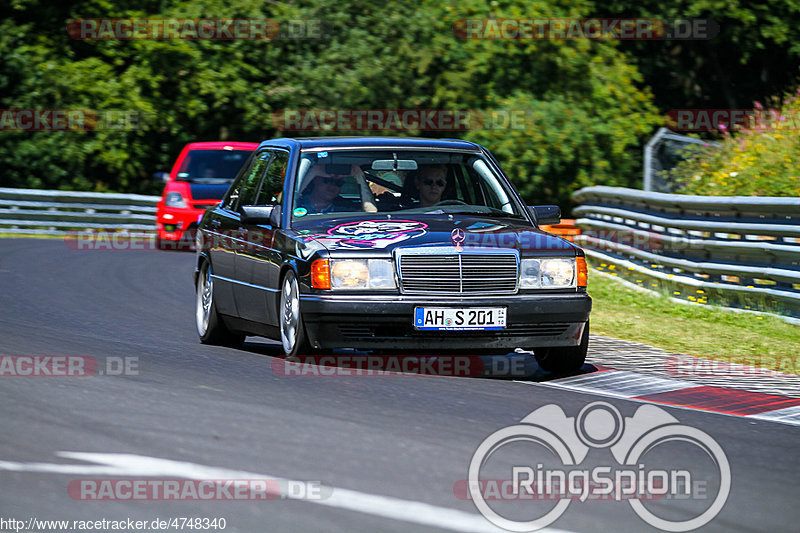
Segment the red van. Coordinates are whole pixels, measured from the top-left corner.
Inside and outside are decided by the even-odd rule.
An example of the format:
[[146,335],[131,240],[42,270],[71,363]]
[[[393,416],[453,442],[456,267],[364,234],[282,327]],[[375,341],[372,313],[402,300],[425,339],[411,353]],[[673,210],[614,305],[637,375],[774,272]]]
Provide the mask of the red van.
[[186,248],[193,242],[195,229],[199,219],[207,209],[217,205],[244,164],[254,150],[258,147],[258,143],[236,142],[194,142],[186,145],[181,152],[168,177],[161,199],[157,205],[157,241],[159,248]]

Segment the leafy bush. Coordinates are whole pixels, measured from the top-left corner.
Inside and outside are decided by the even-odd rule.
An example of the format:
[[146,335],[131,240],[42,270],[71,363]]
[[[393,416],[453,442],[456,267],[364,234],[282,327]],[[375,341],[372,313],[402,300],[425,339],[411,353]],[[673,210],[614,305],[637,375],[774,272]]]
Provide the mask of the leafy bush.
[[699,145],[688,150],[689,158],[683,161],[670,171],[670,176],[675,182],[680,184],[679,191],[688,194],[715,195],[800,196],[800,120],[800,88],[796,93],[772,99],[767,108],[756,101],[751,119],[743,126],[730,133],[723,126],[721,146]]

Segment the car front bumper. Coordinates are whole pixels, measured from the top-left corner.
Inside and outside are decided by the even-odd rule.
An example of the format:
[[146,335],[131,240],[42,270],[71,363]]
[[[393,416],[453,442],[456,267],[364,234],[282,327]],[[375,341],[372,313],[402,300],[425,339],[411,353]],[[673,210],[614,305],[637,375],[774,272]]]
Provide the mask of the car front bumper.
[[190,242],[194,239],[193,235],[185,237],[186,233],[197,226],[199,220],[205,212],[205,209],[185,208],[163,208],[158,211],[156,219],[156,225],[159,238],[163,240],[178,241],[186,237]]
[[[352,295],[301,295],[301,308],[309,340],[313,347],[323,349],[344,348],[367,349],[454,350],[507,350],[578,345],[591,310],[591,299],[586,293],[561,293],[557,294],[522,294],[506,296],[464,297],[401,295],[370,296]],[[507,311],[507,322],[504,330],[460,331],[420,331],[413,327],[414,308],[419,306],[452,307],[505,307]]]

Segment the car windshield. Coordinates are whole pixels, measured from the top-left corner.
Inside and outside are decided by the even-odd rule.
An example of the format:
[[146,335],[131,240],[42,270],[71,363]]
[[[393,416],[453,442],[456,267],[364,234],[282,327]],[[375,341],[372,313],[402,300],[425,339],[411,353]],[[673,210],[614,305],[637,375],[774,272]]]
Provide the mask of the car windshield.
[[387,212],[443,214],[482,214],[497,217],[524,218],[511,190],[485,159],[473,153],[460,152],[409,150],[385,150],[365,151],[339,150],[304,153],[299,163],[292,209],[293,218],[312,216],[337,216],[343,213]]
[[181,166],[177,175],[177,181],[185,181],[211,183],[229,182],[234,179],[240,169],[252,152],[247,150],[205,149],[207,150],[192,150],[188,153]]

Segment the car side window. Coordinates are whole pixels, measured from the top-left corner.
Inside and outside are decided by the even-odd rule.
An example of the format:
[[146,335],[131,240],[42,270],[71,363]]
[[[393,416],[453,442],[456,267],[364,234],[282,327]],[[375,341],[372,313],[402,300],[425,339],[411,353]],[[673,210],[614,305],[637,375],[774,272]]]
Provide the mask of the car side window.
[[235,194],[236,200],[230,208],[235,209],[242,205],[254,205],[255,203],[259,188],[272,155],[270,151],[265,150],[257,153],[248,171],[236,185],[237,190],[232,191],[231,200]]
[[274,150],[274,155],[267,171],[256,200],[255,205],[275,205],[281,203],[283,190],[289,159],[289,153],[281,150]]
[[220,206],[223,208],[232,211],[236,206],[238,201],[239,193],[242,184],[256,160],[256,155],[254,152],[247,160],[240,170],[229,189],[224,196]]

